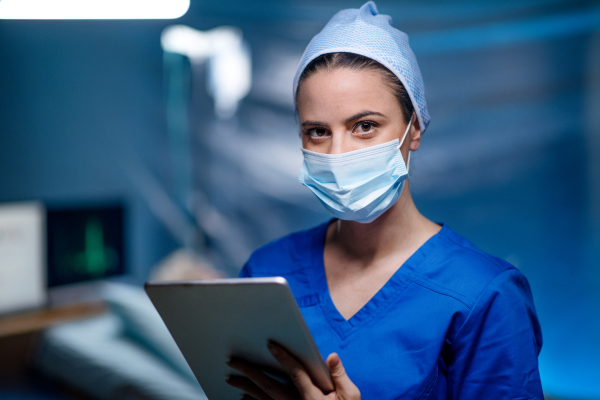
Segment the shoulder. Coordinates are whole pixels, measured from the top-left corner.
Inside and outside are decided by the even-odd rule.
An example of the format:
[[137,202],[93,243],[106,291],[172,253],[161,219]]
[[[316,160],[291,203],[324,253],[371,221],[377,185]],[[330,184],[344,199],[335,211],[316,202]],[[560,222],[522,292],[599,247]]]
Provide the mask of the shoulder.
[[[515,281],[526,281],[525,277],[511,264],[501,259],[490,255],[479,249],[475,245],[446,226],[434,237],[431,251],[432,255],[419,271],[415,278],[419,283],[444,292],[462,302],[469,308],[473,306],[493,282],[495,286],[500,285],[500,291],[505,284],[509,285]],[[503,285],[499,283],[506,281]]]
[[297,232],[288,235],[270,242],[264,245],[253,252],[247,262],[242,271],[242,276],[260,276],[278,274],[289,272],[302,268],[311,262],[311,258],[315,247],[319,245],[319,241],[322,241],[329,222],[327,222],[310,229]]
[[515,335],[514,329],[525,329],[522,340],[534,339],[530,343],[534,343],[535,354],[539,353],[542,343],[542,337],[530,287],[526,277],[516,268],[507,262],[484,252],[455,232],[444,226],[438,234],[431,256],[415,276],[415,283],[439,294],[451,297],[463,304],[455,316],[456,325],[449,332],[450,341],[461,331],[464,338],[479,334],[484,330],[497,335],[505,334],[502,329],[512,330],[510,335]]

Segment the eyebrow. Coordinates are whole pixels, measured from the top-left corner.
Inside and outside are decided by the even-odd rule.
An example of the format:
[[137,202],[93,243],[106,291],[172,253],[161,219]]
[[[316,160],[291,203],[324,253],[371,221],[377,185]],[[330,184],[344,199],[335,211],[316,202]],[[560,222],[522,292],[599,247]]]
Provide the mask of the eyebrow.
[[[383,114],[375,111],[370,111],[366,110],[368,111],[363,111],[352,116],[343,121],[347,124],[353,121],[369,115],[375,115],[380,116],[384,118],[388,118]],[[327,123],[316,121],[306,121],[301,124],[303,126],[314,126],[327,127],[328,125]]]
[[302,122],[301,126],[305,127],[306,126],[311,126],[326,127],[329,125],[325,123],[317,121],[306,121]]
[[375,111],[370,111],[366,110],[366,111],[361,112],[350,117],[345,120],[345,123],[349,123],[360,118],[371,115],[375,115],[380,116],[385,118],[387,117],[383,114]]

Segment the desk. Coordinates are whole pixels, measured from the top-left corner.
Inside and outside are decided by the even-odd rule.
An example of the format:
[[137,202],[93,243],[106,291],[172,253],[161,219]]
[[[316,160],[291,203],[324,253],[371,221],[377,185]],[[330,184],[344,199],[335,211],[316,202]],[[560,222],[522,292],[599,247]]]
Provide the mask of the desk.
[[0,339],[10,336],[38,331],[42,330],[52,325],[63,322],[95,316],[105,312],[105,306],[100,302],[93,302],[59,307],[55,308],[48,308],[17,314],[0,317]]
[[[37,345],[40,336],[44,329],[58,323],[91,317],[105,312],[106,308],[101,302],[93,302],[53,308],[48,308],[0,317],[0,398],[2,398],[2,390],[7,388],[11,390],[10,394],[29,393],[37,387],[43,387],[39,390],[44,392],[52,385],[51,389],[61,394],[66,399],[87,400],[84,396],[60,385],[56,386],[51,382],[39,383],[45,379],[37,375],[30,365],[30,359]],[[40,395],[40,399],[45,398]]]

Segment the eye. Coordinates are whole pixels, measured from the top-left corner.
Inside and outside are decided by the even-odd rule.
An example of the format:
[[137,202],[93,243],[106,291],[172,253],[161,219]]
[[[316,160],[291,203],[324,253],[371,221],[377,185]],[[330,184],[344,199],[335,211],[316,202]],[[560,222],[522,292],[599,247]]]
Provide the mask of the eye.
[[367,132],[372,128],[372,124],[368,122],[364,122],[359,125],[359,129],[363,132]]
[[367,134],[372,133],[373,129],[377,127],[377,124],[373,122],[369,121],[363,121],[359,123],[354,127],[354,131],[359,134]]
[[320,138],[325,136],[328,134],[327,129],[320,127],[316,128],[313,128],[308,130],[307,132],[311,137]]

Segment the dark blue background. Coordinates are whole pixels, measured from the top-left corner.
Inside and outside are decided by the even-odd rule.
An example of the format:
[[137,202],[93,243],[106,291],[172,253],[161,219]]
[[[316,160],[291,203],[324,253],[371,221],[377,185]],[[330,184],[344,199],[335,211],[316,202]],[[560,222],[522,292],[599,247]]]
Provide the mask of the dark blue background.
[[[311,37],[341,8],[361,6],[361,2],[240,1],[193,2],[188,13],[177,21],[0,21],[0,202],[39,199],[54,205],[75,205],[123,200],[127,206],[129,280],[138,284],[147,279],[151,267],[174,249],[185,244],[156,194],[161,192],[179,206],[180,216],[198,229],[206,259],[233,275],[253,248],[293,230],[307,228],[328,217],[310,195],[296,188],[293,172],[277,174],[279,148],[293,153],[300,146],[291,103],[291,79],[275,78],[273,71],[291,71]],[[495,2],[459,1],[377,2],[380,12],[392,15],[396,27],[408,33],[423,74],[432,122],[411,164],[411,189],[418,207],[427,217],[447,224],[479,247],[516,265],[530,280],[546,343],[539,360],[544,388],[551,395],[564,398],[599,399],[600,308],[600,5],[595,1],[535,0]],[[194,159],[192,174],[197,208],[219,211],[198,219],[176,188],[178,166],[167,135],[165,84],[160,36],[164,27],[178,22],[203,30],[226,24],[241,28],[253,54],[254,86],[233,121],[220,122],[214,118],[203,82],[205,70],[180,60],[190,71],[190,137],[185,150]],[[282,162],[280,170],[293,171],[295,167]],[[234,228],[218,230],[222,223]]]

